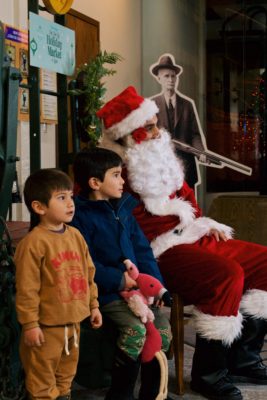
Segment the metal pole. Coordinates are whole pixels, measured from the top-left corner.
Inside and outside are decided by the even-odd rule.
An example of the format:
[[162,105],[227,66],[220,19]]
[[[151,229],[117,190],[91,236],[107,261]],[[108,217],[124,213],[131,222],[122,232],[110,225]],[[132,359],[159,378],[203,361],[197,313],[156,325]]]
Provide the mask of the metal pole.
[[[33,172],[41,167],[41,147],[40,124],[40,79],[39,68],[29,65],[29,102],[30,134],[30,171]],[[30,12],[38,14],[39,12],[39,0],[28,0],[28,17]],[[31,55],[30,43],[29,44],[29,59]]]

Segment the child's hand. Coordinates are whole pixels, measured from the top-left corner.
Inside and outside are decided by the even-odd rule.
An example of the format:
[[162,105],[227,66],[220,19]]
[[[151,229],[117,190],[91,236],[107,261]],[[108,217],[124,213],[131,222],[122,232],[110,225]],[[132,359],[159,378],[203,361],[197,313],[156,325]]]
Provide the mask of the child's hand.
[[96,329],[100,328],[102,325],[102,316],[98,308],[95,308],[91,310],[90,321],[93,328]]
[[24,342],[27,346],[32,347],[36,346],[40,347],[45,341],[43,333],[39,326],[34,328],[30,329],[24,331]]
[[125,285],[124,290],[128,290],[133,288],[138,286],[137,285],[137,284],[135,280],[131,278],[127,271],[125,271],[124,274],[125,281]]
[[158,308],[162,308],[164,305],[164,303],[162,299],[156,299],[154,303],[153,304],[154,307]]

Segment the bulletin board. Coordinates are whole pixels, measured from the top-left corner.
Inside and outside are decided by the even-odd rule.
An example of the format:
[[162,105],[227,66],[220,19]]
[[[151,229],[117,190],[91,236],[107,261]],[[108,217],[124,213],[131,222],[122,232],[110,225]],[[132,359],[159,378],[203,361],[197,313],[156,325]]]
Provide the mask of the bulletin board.
[[[29,65],[28,40],[28,31],[19,29],[19,28],[6,24],[4,24],[5,34],[5,45],[6,53],[10,60],[10,65],[19,69],[22,77],[22,83],[28,84]],[[57,124],[58,115],[57,114],[57,98],[51,95],[41,94],[40,99],[40,112],[41,110],[40,123]],[[18,108],[18,119],[24,121],[29,121],[29,89],[20,87],[18,97],[19,101]],[[57,92],[56,72],[40,69],[40,87],[45,90]]]
[[[9,58],[11,66],[12,66],[20,70],[22,77],[22,83],[27,84],[27,81],[29,70],[28,39],[28,31],[19,29],[15,27],[10,25],[4,24],[5,36],[5,47],[6,53]],[[18,119],[20,120],[29,121],[29,90],[24,88],[19,88],[19,93],[18,97],[19,101],[18,110]]]

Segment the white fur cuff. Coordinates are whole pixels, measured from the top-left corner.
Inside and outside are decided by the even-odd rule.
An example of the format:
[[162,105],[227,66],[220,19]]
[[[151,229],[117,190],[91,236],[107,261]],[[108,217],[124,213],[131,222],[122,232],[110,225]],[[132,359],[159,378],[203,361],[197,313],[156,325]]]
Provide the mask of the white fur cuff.
[[267,292],[262,290],[254,289],[250,290],[248,290],[243,296],[241,300],[240,307],[240,312],[255,318],[255,319],[259,318],[266,319],[267,321]]
[[182,230],[181,225],[177,225],[174,229],[162,234],[155,239],[151,242],[151,246],[155,257],[157,258],[163,253],[167,250],[175,246],[182,244],[190,244],[194,243],[198,240],[205,235],[209,234],[211,229],[216,229],[220,231],[223,231],[229,240],[232,236],[233,229],[226,225],[218,223],[216,221],[206,217],[201,217],[196,219]]
[[170,199],[169,200],[169,197],[159,198],[155,199],[151,198],[143,198],[143,200],[147,210],[151,213],[155,215],[165,216],[168,215],[175,215],[179,217],[181,222],[179,223],[180,227],[186,226],[192,222],[195,217],[195,213],[194,215],[195,210],[190,203],[180,198]]
[[242,329],[242,322],[243,318],[241,312],[236,316],[213,316],[209,314],[205,314],[199,310],[195,307],[193,311],[193,320],[195,327],[197,333],[202,337],[208,340],[217,340],[222,341],[223,345],[230,346],[236,338],[240,337]]

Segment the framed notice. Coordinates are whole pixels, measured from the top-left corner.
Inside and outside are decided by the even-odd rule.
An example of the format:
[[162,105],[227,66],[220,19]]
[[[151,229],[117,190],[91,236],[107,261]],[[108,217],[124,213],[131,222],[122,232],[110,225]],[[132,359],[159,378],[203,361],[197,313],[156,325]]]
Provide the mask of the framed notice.
[[20,48],[19,51],[19,56],[20,70],[23,78],[28,76],[29,67],[28,50],[27,50],[24,48]]
[[28,89],[23,88],[19,88],[19,111],[20,115],[27,114],[28,116],[29,112],[29,93]]
[[[44,123],[57,124],[58,117],[57,112],[57,98],[58,97],[44,94],[41,94],[40,102],[41,112],[41,122]],[[44,69],[42,68],[40,78],[40,85],[42,89],[54,92],[58,91],[57,90],[57,81],[55,72]]]

